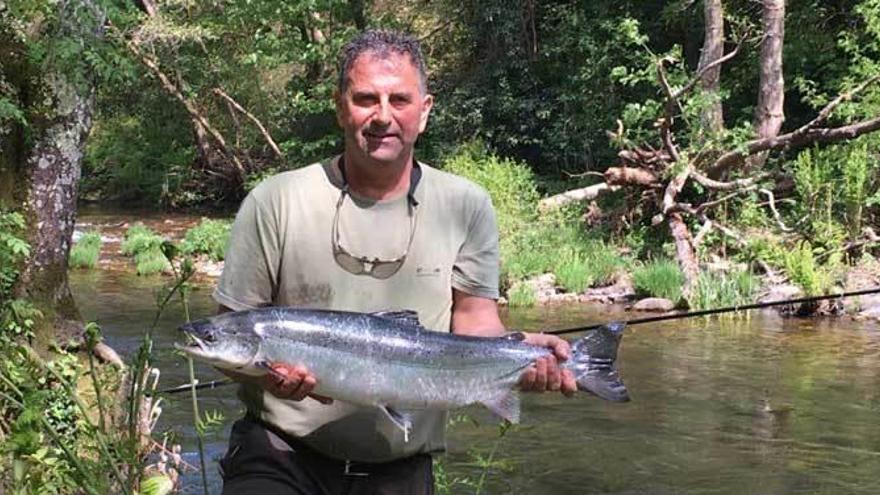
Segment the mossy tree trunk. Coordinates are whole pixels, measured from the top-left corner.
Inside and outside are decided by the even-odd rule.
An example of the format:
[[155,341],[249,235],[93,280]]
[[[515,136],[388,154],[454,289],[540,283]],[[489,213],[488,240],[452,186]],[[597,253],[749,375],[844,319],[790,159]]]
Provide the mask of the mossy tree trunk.
[[2,78],[14,105],[22,112],[23,120],[3,123],[0,165],[0,205],[20,211],[24,214],[27,224],[26,237],[31,246],[31,251],[22,268],[15,294],[30,301],[45,315],[35,328],[38,348],[65,336],[66,329],[79,327],[69,323],[81,320],[68,285],[68,259],[76,215],[77,192],[86,137],[91,129],[95,89],[82,77],[75,82],[61,71],[30,63],[24,42],[0,29],[0,45],[6,49],[2,63]]

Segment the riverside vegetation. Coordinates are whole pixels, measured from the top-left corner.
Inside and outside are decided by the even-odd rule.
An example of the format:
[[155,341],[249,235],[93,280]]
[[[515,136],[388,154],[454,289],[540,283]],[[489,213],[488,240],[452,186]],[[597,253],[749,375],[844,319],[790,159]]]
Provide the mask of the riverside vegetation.
[[[530,282],[550,272],[561,290],[575,294],[631,279],[637,294],[668,297],[682,307],[701,308],[752,300],[767,284],[786,280],[810,296],[846,287],[861,269],[875,284],[880,203],[880,0],[786,2],[778,0],[633,1],[511,2],[496,0],[419,2],[231,0],[220,3],[9,0],[0,11],[0,189],[0,342],[4,356],[2,391],[3,483],[18,492],[134,490],[142,479],[144,456],[134,434],[120,435],[100,410],[97,390],[112,390],[113,372],[72,349],[69,328],[76,328],[82,350],[97,344],[96,328],[85,332],[67,285],[67,267],[92,265],[101,238],[86,233],[69,256],[77,200],[140,202],[156,208],[228,208],[264,176],[333,155],[341,145],[332,102],[336,53],[350,34],[369,26],[412,30],[424,43],[437,104],[418,151],[420,159],[474,179],[489,191],[498,210],[502,255],[502,286],[511,305],[530,305],[541,299]],[[122,246],[140,274],[167,273],[178,295],[185,294],[189,272],[179,255],[220,258],[228,226],[214,225],[189,235],[180,246],[140,225],[129,229]],[[146,384],[149,342],[129,367],[140,391]],[[96,390],[94,403],[77,400],[81,383]],[[81,443],[65,444],[68,431]]]

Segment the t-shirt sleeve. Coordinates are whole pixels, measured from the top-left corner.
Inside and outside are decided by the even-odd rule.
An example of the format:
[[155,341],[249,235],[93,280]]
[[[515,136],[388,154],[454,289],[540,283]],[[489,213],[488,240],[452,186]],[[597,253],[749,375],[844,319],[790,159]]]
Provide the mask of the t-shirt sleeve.
[[498,231],[495,213],[488,195],[483,192],[472,211],[465,240],[459,251],[453,268],[452,279],[453,288],[474,296],[496,299],[499,297],[499,244]]
[[243,202],[233,224],[225,257],[224,267],[213,297],[218,303],[236,311],[251,309],[272,304],[277,289],[280,254],[280,246],[276,223],[273,215],[266,209],[252,192]]

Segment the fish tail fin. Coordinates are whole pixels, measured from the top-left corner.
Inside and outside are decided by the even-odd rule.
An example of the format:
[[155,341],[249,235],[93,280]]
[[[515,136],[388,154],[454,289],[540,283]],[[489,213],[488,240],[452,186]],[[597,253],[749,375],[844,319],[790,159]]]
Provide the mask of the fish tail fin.
[[588,392],[608,401],[619,402],[625,402],[630,400],[629,394],[615,367],[619,344],[626,324],[614,322],[602,326],[572,343],[572,357],[562,365],[574,373],[579,390]]

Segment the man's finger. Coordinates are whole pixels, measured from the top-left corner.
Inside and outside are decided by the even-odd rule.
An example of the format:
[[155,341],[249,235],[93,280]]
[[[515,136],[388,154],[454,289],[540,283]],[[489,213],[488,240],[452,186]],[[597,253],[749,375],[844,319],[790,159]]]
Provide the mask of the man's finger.
[[534,381],[533,390],[538,392],[542,392],[546,390],[548,377],[547,374],[547,358],[541,357],[536,362],[536,372]]
[[577,383],[574,375],[571,370],[563,369],[562,371],[561,390],[563,394],[569,397],[573,396],[578,391]]
[[299,401],[302,400],[311,393],[317,383],[314,377],[310,375],[306,375],[303,379],[299,381],[297,388],[293,391],[290,397],[293,400]]
[[553,391],[559,391],[561,386],[562,381],[562,377],[561,370],[556,359],[557,358],[548,358],[548,374],[547,389]]
[[532,365],[521,375],[520,382],[520,386],[521,390],[526,391],[530,391],[533,389],[535,380],[536,370],[534,365]]

